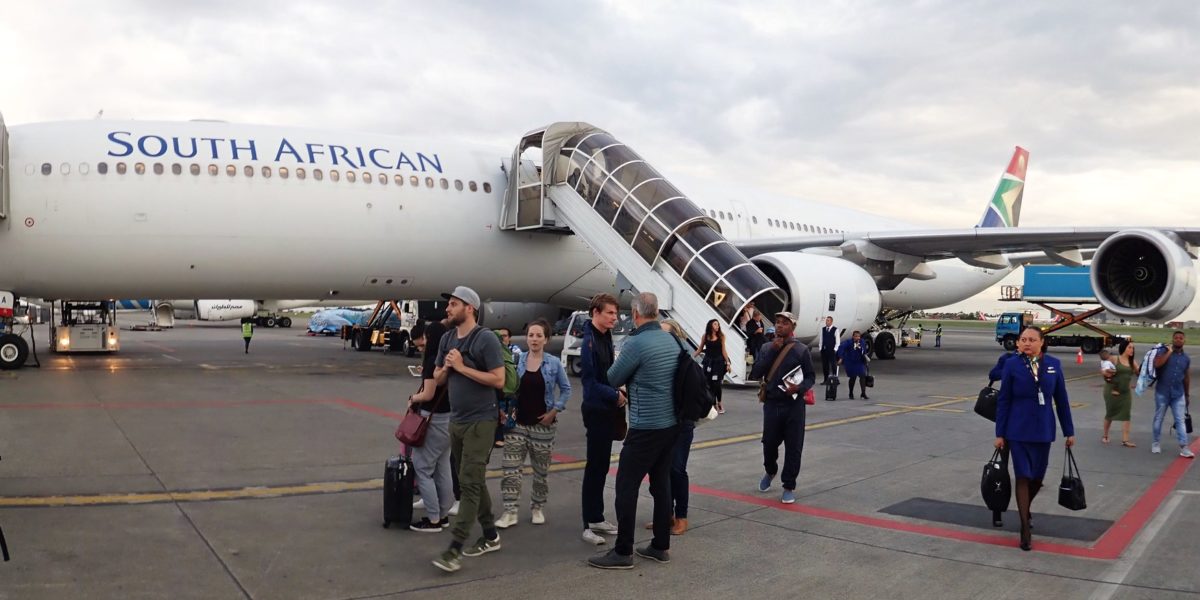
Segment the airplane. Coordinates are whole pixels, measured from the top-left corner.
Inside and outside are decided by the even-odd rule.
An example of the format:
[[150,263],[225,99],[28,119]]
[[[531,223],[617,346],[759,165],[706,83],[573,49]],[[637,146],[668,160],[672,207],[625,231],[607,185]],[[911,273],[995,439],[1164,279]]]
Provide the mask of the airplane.
[[[0,116],[0,294],[52,298],[208,298],[433,299],[460,284],[472,285],[486,300],[520,302],[557,312],[562,307],[583,307],[596,292],[621,293],[628,283],[605,260],[609,249],[591,247],[560,222],[524,231],[510,213],[527,173],[542,177],[542,165],[528,165],[523,152],[533,137],[587,124],[555,124],[525,135],[514,154],[397,136],[207,121],[176,122],[86,120],[6,126]],[[872,330],[876,355],[891,357],[896,338],[882,326],[897,315],[956,303],[998,282],[1017,265],[1041,260],[1076,265],[1091,257],[1094,289],[1108,312],[1128,319],[1171,320],[1192,303],[1196,285],[1192,264],[1200,229],[1169,227],[1018,227],[1029,152],[1018,147],[975,227],[935,229],[837,206],[758,193],[753,200],[678,195],[666,200],[704,217],[687,223],[710,226],[777,287],[770,293],[723,304],[726,293],[711,297],[732,328],[733,316],[755,299],[764,315],[787,308],[798,314],[796,337],[812,344],[826,315],[846,329]],[[9,332],[0,337],[0,368],[16,368],[24,359],[23,342]],[[625,145],[613,143],[596,152],[593,161],[615,148],[625,157],[641,158]],[[570,184],[559,163],[547,163],[545,176]],[[589,175],[576,169],[569,176],[579,190]],[[318,226],[308,216],[318,209],[323,216]]]

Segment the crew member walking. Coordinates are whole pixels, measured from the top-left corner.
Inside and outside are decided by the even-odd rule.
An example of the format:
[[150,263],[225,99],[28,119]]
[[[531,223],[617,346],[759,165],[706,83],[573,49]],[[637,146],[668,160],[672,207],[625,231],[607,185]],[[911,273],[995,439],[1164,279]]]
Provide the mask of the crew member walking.
[[823,378],[822,385],[828,384],[830,378],[836,371],[838,343],[838,334],[837,329],[833,324],[833,318],[830,316],[825,319],[825,325],[821,331],[820,346],[819,346],[823,369]]
[[854,387],[856,381],[860,381],[861,397],[865,400],[869,399],[866,392],[865,377],[867,373],[867,364],[869,360],[867,348],[860,331],[853,331],[851,339],[844,341],[837,351],[838,364],[843,366],[849,379],[849,398],[854,399]]

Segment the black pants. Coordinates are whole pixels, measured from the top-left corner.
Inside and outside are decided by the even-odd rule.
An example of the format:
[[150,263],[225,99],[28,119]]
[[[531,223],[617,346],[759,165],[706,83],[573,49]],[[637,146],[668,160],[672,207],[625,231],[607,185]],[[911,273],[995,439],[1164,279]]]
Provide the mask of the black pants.
[[248,349],[251,342],[251,338],[249,337],[244,337],[245,349],[245,353],[248,353]]
[[654,502],[652,547],[659,550],[669,550],[672,512],[670,475],[678,433],[678,426],[672,426],[664,429],[650,430],[630,429],[621,451],[616,481],[616,514],[618,521],[618,534],[615,546],[616,553],[623,556],[632,556],[636,519],[637,503],[642,480],[649,474],[649,489]]
[[829,348],[820,350],[823,370],[823,376],[826,380],[833,376],[836,370],[837,364],[836,352],[835,349]]
[[722,382],[724,374],[728,371],[726,364],[723,359],[715,363],[706,363],[704,369],[707,380],[709,390],[713,397],[716,403],[722,402]]
[[674,517],[678,519],[684,519],[688,518],[689,492],[689,477],[686,469],[690,453],[690,448],[694,439],[695,421],[682,421],[678,427],[678,433],[673,452],[672,465],[670,474],[671,490]]
[[589,523],[604,522],[604,492],[606,479],[610,468],[613,438],[613,417],[610,411],[585,407],[581,411],[586,434],[586,464],[583,475],[581,503],[582,507],[583,527],[588,529]]
[[765,472],[772,476],[779,472],[778,465],[779,444],[784,444],[785,452],[781,481],[784,489],[795,490],[798,475],[800,470],[805,433],[806,407],[802,398],[795,400],[769,400],[763,404],[764,424],[762,440]]

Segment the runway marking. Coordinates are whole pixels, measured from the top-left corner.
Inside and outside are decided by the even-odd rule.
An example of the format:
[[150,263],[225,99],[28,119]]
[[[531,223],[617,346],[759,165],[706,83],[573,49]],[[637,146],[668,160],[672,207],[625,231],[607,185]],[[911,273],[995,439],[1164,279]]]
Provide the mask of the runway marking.
[[[966,411],[963,409],[937,408],[933,407],[920,406],[915,409],[922,411],[934,411],[954,413],[962,413]],[[873,405],[895,408],[914,408],[904,405],[885,403],[876,403]]]
[[183,362],[182,359],[176,357],[165,353],[161,355],[165,358],[179,362]]
[[1177,491],[1157,513],[1133,543],[1129,545],[1127,552],[1099,577],[1101,583],[1088,599],[1090,600],[1109,600],[1119,589],[1132,569],[1144,554],[1149,545],[1153,541],[1184,498],[1183,492]]

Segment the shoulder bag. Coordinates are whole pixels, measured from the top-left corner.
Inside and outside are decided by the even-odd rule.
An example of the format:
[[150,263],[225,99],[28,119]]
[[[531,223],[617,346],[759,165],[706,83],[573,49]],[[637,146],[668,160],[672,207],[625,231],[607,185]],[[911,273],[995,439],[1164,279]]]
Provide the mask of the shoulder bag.
[[996,419],[998,391],[989,383],[986,387],[982,388],[979,393],[973,411],[994,423]]
[[996,449],[991,458],[984,466],[980,483],[981,493],[986,506],[992,511],[1001,512],[1007,511],[1011,497],[1011,482],[1004,454],[1000,449]]
[[435,410],[447,395],[447,391],[444,387],[441,392],[430,405],[429,416],[421,416],[418,405],[411,406],[399,424],[395,432],[396,439],[410,447],[419,447],[423,445],[427,430]]
[[783,347],[771,367],[767,374],[759,384],[758,399],[760,403],[765,403],[768,386],[770,381],[774,376],[781,364],[783,360],[791,350],[796,342],[791,342]]

